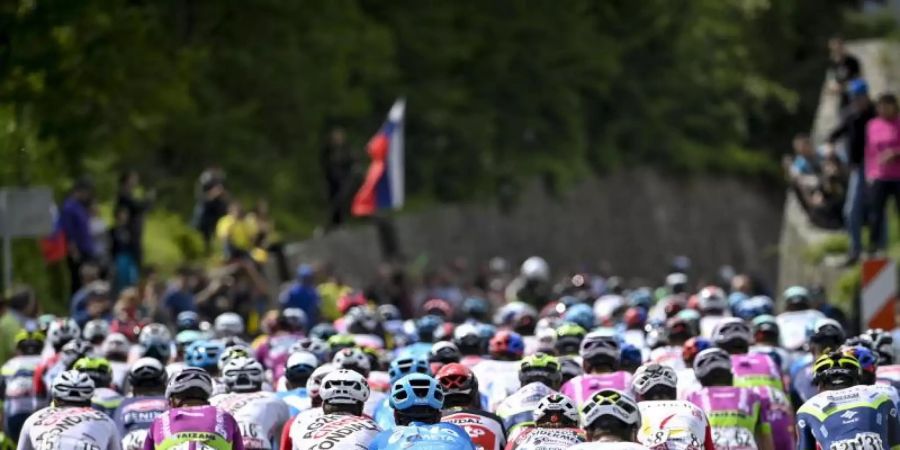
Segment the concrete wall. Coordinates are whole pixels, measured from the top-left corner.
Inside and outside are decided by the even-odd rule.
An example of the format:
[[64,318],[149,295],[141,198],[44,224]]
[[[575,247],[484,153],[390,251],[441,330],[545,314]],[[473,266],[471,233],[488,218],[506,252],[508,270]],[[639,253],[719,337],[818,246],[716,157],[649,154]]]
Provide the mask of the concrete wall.
[[[461,255],[479,261],[499,254],[517,262],[533,254],[543,255],[555,267],[571,268],[583,264],[607,264],[615,273],[630,277],[651,277],[654,283],[660,281],[672,256],[683,254],[691,256],[697,273],[714,274],[721,264],[730,264],[740,270],[752,270],[774,285],[777,272],[777,252],[783,193],[777,188],[736,178],[706,176],[690,179],[674,179],[649,170],[637,170],[584,181],[556,198],[548,196],[536,182],[521,196],[517,208],[505,214],[491,204],[444,206],[424,212],[398,215],[395,220],[402,252],[410,260],[421,256],[440,263]],[[353,282],[359,283],[372,275],[381,257],[374,227],[363,225],[337,231],[326,236],[293,245],[288,250],[293,262],[325,260],[333,262]]]

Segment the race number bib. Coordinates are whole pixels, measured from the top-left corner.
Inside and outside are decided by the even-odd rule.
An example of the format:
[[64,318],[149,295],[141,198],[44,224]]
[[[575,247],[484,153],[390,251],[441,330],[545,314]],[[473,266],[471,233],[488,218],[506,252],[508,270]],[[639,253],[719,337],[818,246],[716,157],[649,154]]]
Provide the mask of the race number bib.
[[496,442],[497,438],[491,430],[481,425],[475,424],[470,425],[465,425],[462,427],[471,439],[477,450],[494,450],[496,447]]
[[135,430],[128,433],[122,440],[122,446],[123,450],[142,450],[148,431],[149,430]]
[[837,441],[831,444],[830,450],[881,450],[884,448],[882,440],[879,434],[875,433],[858,433],[854,438],[850,439]]
[[716,450],[756,450],[757,446],[753,434],[745,428],[741,427],[717,427],[712,429],[712,436]]
[[37,450],[102,450],[100,446],[90,442],[81,440],[73,436],[64,436],[58,433],[49,433],[44,435]]

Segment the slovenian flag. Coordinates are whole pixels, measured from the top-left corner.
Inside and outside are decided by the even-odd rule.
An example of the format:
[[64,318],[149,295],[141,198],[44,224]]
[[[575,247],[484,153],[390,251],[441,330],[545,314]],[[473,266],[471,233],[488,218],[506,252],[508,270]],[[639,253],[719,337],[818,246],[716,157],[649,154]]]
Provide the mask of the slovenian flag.
[[387,119],[376,134],[371,138],[367,145],[367,149],[371,162],[362,186],[356,194],[353,200],[351,211],[354,216],[366,216],[374,214],[377,210],[388,209],[399,209],[404,203],[404,142],[403,138],[405,111],[405,99],[395,100]]

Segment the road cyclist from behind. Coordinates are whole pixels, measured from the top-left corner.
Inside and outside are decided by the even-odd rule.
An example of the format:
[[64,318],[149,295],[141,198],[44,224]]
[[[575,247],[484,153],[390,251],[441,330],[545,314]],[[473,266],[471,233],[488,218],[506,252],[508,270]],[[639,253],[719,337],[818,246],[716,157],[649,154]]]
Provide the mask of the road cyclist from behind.
[[478,381],[471,369],[460,363],[451,363],[442,367],[435,376],[443,388],[445,396],[441,422],[456,424],[464,429],[471,438],[477,450],[502,450],[506,444],[506,431],[499,416],[482,409],[481,404],[481,396],[478,389]]
[[[392,384],[398,381],[402,378],[412,373],[418,373],[432,376],[430,364],[426,357],[413,355],[408,357],[396,358],[390,362],[388,369],[389,383]],[[386,396],[375,408],[374,419],[383,430],[393,429],[396,425],[394,415],[394,411],[391,406],[390,396]]]
[[24,423],[18,445],[17,450],[121,450],[121,440],[115,424],[109,416],[90,407],[94,392],[94,382],[87,374],[74,370],[67,370],[59,374],[50,387],[51,405],[32,414]]
[[327,374],[322,381],[320,390],[323,412],[321,416],[297,420],[285,427],[281,437],[280,450],[293,450],[332,449],[337,450],[366,449],[381,430],[373,420],[363,414],[363,409],[370,392],[366,379],[357,372],[345,369],[337,369]]
[[641,425],[641,417],[637,403],[619,390],[605,389],[594,394],[581,410],[585,430],[588,442],[572,446],[569,450],[647,450],[647,448],[637,442],[637,436],[638,430]]
[[166,396],[170,409],[155,418],[145,440],[143,450],[244,450],[243,439],[237,422],[232,415],[222,409],[208,404],[213,391],[213,380],[205,370],[194,367],[187,367],[169,378],[166,390]]
[[798,450],[832,449],[837,450],[883,450],[900,448],[900,422],[896,405],[888,395],[869,386],[860,385],[860,364],[851,352],[831,352],[820,355],[813,364],[814,381],[820,391],[800,407],[797,414]]
[[631,373],[619,370],[619,362],[621,346],[617,336],[603,331],[596,331],[587,334],[581,342],[579,354],[582,358],[583,375],[576,376],[562,385],[560,392],[570,398],[578,405],[584,405],[591,396],[602,389],[615,389],[625,392],[629,395],[633,395],[631,389]]
[[397,450],[410,448],[436,450],[475,450],[474,444],[466,432],[457,425],[441,422],[444,397],[443,390],[437,380],[427,375],[415,373],[406,376],[392,384],[390,393],[391,405],[394,410],[397,427],[392,430],[382,431],[369,446],[369,450]]
[[2,377],[4,389],[3,394],[3,418],[2,429],[14,443],[18,439],[23,423],[31,414],[42,406],[34,393],[34,373],[42,359],[40,355],[45,341],[44,335],[39,331],[30,331],[23,329],[14,336],[15,355],[3,364],[0,374]]
[[92,406],[96,409],[105,413],[111,417],[116,409],[121,404],[123,397],[120,393],[112,388],[113,371],[110,364],[105,358],[93,357],[82,357],[75,362],[73,369],[85,373],[94,381],[95,387],[94,396],[92,400]]
[[489,341],[488,349],[491,359],[484,359],[472,367],[472,371],[481,382],[479,386],[483,394],[487,395],[489,407],[495,411],[498,404],[521,387],[518,377],[519,362],[524,355],[525,345],[521,335],[512,331],[500,330]]
[[699,353],[694,362],[694,369],[703,388],[690,394],[687,400],[705,411],[711,428],[713,441],[717,449],[722,448],[733,450],[770,450],[774,448],[771,427],[768,421],[768,404],[750,388],[735,386],[732,364],[732,357],[722,348],[710,348]]
[[306,386],[309,379],[319,364],[317,357],[313,353],[303,350],[292,352],[288,358],[284,365],[284,375],[285,389],[279,391],[276,395],[289,406],[291,417],[296,416],[299,412],[310,408],[313,405]]
[[676,400],[676,391],[677,381],[675,371],[670,367],[652,363],[643,366],[636,372],[632,381],[632,388],[637,398],[642,424],[638,432],[638,442],[654,450],[715,450],[710,426],[707,417],[702,409],[687,401]]
[[877,383],[877,372],[878,358],[873,351],[861,344],[856,345],[843,347],[841,351],[851,354],[855,357],[860,364],[860,385],[864,385],[868,386],[874,390],[878,390],[889,396],[896,405],[900,408],[900,393],[895,386],[889,383]]
[[557,358],[543,353],[538,353],[527,357],[521,361],[518,376],[521,386],[517,391],[502,401],[495,410],[496,414],[502,419],[504,427],[511,437],[515,432],[519,426],[534,421],[534,413],[541,400],[550,394],[558,392],[561,382],[561,366]]
[[127,376],[127,382],[131,390],[130,395],[123,400],[112,415],[122,437],[122,444],[123,450],[142,450],[147,432],[155,418],[167,410],[168,406],[165,396],[166,385],[168,376],[165,368],[157,359],[149,357],[143,357],[133,363]]
[[577,408],[572,400],[564,395],[557,393],[552,393],[542,398],[534,411],[534,422],[520,427],[515,434],[511,434],[505,450],[565,450],[576,444],[587,441],[584,430],[580,428],[579,416]]
[[228,393],[214,396],[210,399],[210,403],[232,415],[237,422],[243,439],[243,447],[248,450],[268,450],[276,447],[284,425],[290,418],[288,405],[272,392],[263,391],[264,377],[264,369],[261,363],[254,358],[236,357],[227,362],[222,370],[222,380],[226,387]]

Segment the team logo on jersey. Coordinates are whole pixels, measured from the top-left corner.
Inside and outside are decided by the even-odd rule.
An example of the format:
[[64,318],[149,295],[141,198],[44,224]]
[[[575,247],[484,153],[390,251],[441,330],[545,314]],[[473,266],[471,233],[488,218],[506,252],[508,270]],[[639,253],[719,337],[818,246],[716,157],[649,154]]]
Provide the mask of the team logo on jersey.
[[854,418],[858,413],[854,411],[850,410],[845,411],[840,417],[846,420],[850,420]]

